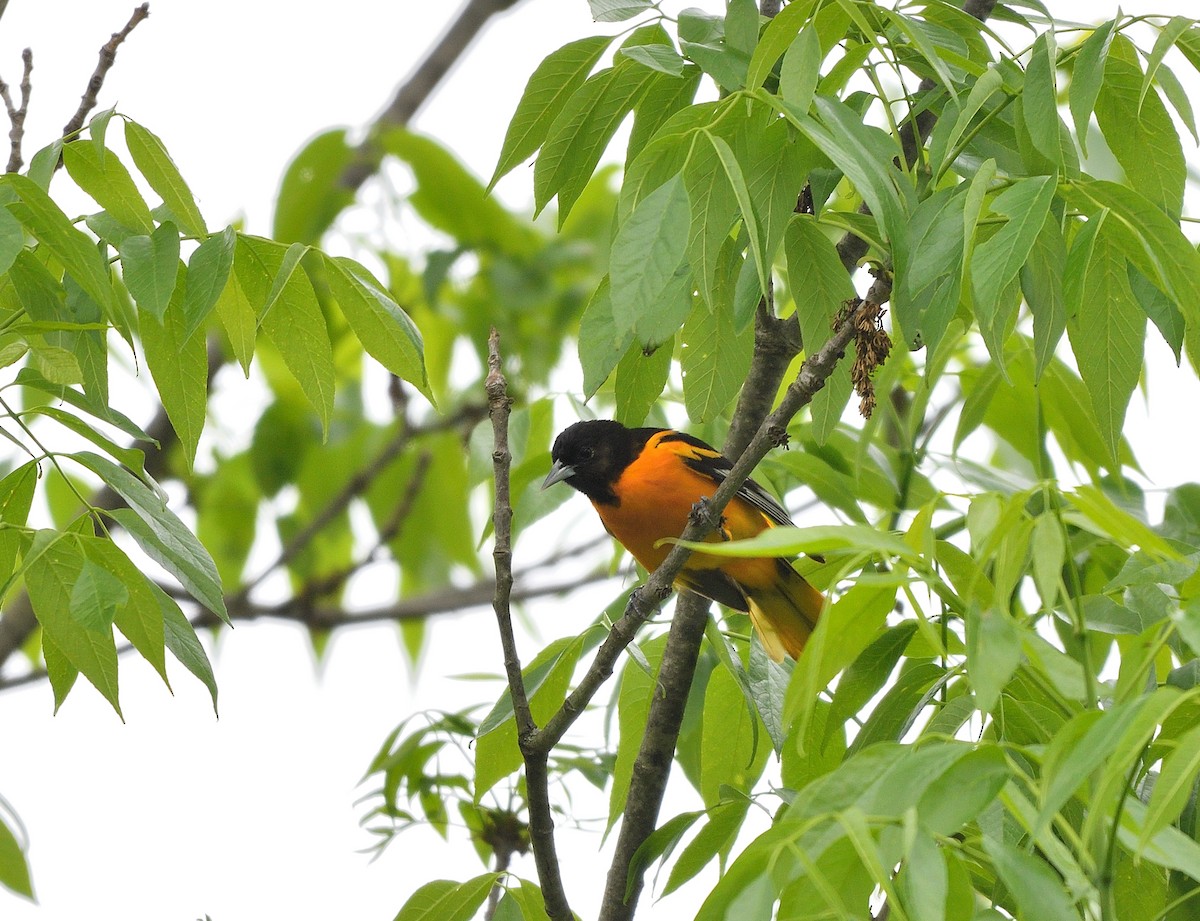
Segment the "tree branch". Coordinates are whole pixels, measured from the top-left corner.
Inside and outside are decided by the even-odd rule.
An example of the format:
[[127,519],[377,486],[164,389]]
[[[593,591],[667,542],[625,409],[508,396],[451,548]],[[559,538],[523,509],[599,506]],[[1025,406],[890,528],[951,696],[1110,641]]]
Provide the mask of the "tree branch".
[[109,41],[101,47],[97,65],[81,98],[80,106],[64,127],[63,138],[69,138],[81,129],[88,114],[95,106],[107,74],[115,62],[117,49],[137,25],[149,16],[149,3],[146,2],[135,8],[128,22],[119,32],[113,33]]
[[369,128],[365,139],[355,148],[353,157],[341,175],[340,186],[351,193],[356,192],[364,182],[378,171],[384,155],[379,141],[381,134],[391,128],[407,125],[478,34],[493,16],[514,6],[522,0],[468,0],[455,20]]
[[520,747],[525,765],[530,837],[546,912],[553,921],[573,921],[574,916],[566,896],[557,855],[549,793],[548,752],[528,744],[537,734],[525,688],[511,621],[510,597],[513,580],[512,571],[510,478],[511,456],[508,443],[508,423],[511,407],[501,366],[498,331],[493,326],[488,339],[488,372],[485,384],[494,437],[493,456],[495,499],[493,516],[494,530],[495,592],[493,604],[499,629]]
[[31,75],[33,61],[31,48],[27,48],[22,52],[23,74],[19,88],[21,92],[21,103],[18,108],[14,105],[8,84],[0,78],[0,97],[4,101],[11,125],[9,134],[10,142],[10,156],[5,172],[17,173],[23,164],[22,149],[24,134],[24,125],[31,93]]

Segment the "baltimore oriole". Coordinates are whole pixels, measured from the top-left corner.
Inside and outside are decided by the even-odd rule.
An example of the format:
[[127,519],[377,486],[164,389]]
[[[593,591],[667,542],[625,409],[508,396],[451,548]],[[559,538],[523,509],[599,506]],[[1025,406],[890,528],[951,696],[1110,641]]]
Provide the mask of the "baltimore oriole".
[[[676,430],[652,428],[629,429],[613,420],[576,422],[558,435],[552,450],[553,465],[542,488],[564,480],[591,500],[607,531],[628,550],[643,567],[652,572],[670,552],[671,544],[656,545],[661,539],[680,537],[687,524],[690,508],[702,497],[712,495],[733,466],[729,460],[703,441]],[[797,659],[821,612],[825,597],[796,572],[787,560],[773,557],[733,558],[693,552],[674,581],[677,588],[690,590],[736,610],[747,612],[768,654],[777,662],[787,654]],[[750,538],[771,527],[793,524],[785,509],[756,482],[747,480],[724,510],[719,528],[706,539],[711,542]]]

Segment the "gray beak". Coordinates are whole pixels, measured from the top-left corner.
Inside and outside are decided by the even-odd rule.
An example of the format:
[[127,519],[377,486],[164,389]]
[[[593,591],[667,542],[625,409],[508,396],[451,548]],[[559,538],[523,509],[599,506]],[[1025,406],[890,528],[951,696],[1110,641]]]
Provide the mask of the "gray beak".
[[543,490],[561,481],[568,479],[576,473],[575,468],[560,461],[555,461],[542,485]]

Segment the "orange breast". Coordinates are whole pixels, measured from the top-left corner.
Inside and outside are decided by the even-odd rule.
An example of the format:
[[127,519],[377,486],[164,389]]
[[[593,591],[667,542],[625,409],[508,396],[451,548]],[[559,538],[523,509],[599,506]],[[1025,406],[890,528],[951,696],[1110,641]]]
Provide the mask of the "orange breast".
[[[592,503],[609,531],[647,571],[652,571],[666,558],[673,544],[654,545],[659,539],[679,537],[685,529],[692,505],[704,497],[711,497],[719,486],[716,482],[687,466],[683,458],[693,450],[688,444],[675,441],[662,442],[663,435],[654,435],[638,458],[623,472],[614,490],[621,499],[619,506]],[[741,559],[716,557],[705,554],[693,554],[684,566],[690,569],[721,569],[743,584],[766,584],[774,579],[775,561],[767,558]],[[724,510],[721,533],[709,534],[708,541],[750,538],[774,524],[752,505],[735,497]]]

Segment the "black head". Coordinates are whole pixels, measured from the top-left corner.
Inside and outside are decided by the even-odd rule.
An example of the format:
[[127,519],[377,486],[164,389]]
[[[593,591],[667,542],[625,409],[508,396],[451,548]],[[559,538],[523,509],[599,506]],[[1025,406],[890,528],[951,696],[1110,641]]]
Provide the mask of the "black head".
[[606,504],[617,504],[618,500],[613,490],[613,486],[624,470],[635,458],[648,439],[657,429],[629,429],[617,422],[608,420],[596,420],[574,423],[559,434],[554,443],[551,454],[554,463],[543,484],[543,488],[565,480],[568,484],[594,501]]

